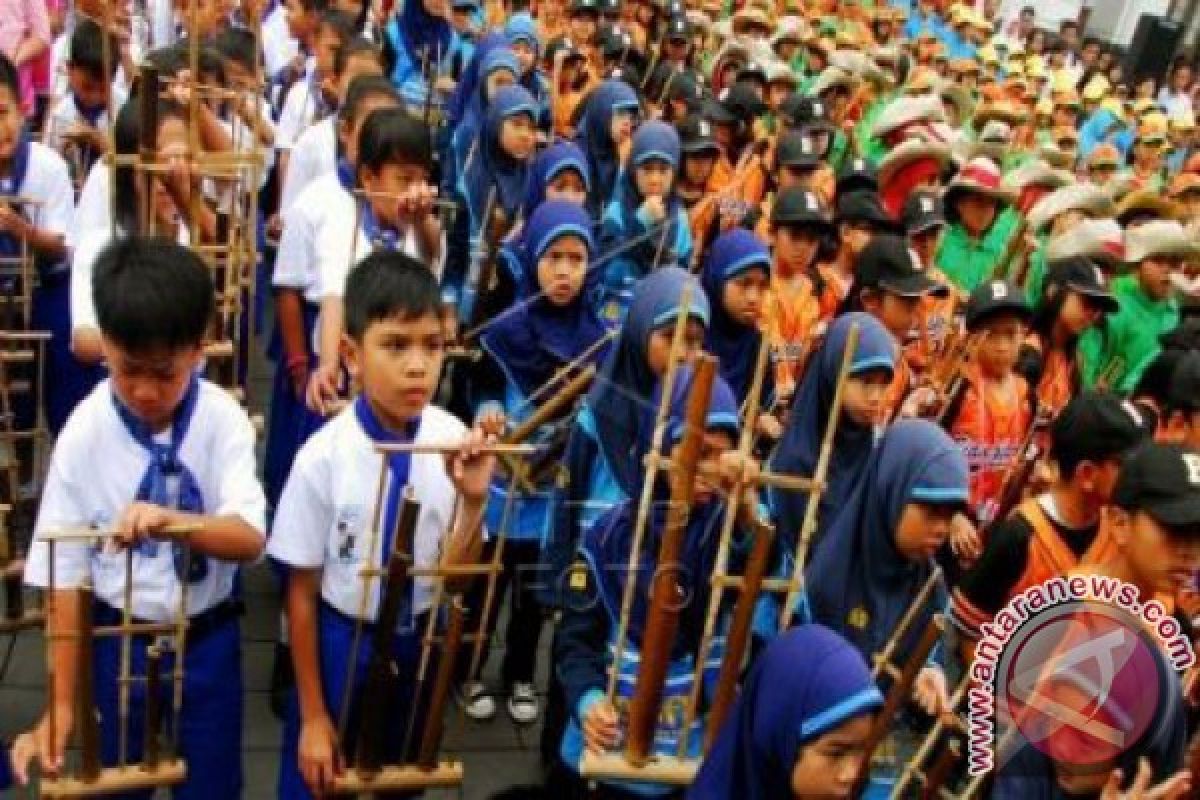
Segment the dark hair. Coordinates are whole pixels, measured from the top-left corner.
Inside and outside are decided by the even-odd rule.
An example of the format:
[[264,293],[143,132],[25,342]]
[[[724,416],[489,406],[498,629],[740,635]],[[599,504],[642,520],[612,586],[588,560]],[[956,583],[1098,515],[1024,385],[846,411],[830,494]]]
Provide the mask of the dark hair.
[[361,36],[355,36],[344,42],[338,50],[335,58],[334,69],[335,76],[341,76],[344,72],[348,62],[353,57],[365,54],[370,55],[382,67],[382,55],[378,46],[369,40]]
[[0,53],[0,87],[7,87],[10,91],[14,100],[19,102],[21,95],[19,87],[19,82],[18,73],[16,68],[8,57]]
[[[115,167],[115,221],[122,231],[129,235],[136,235],[141,232],[142,219],[145,215],[138,201],[136,170],[132,164],[125,163]],[[118,155],[138,155],[142,137],[138,98],[140,94],[134,94],[118,111],[114,124],[114,138],[115,150]],[[157,122],[160,127],[166,119],[177,119],[185,123],[188,118],[186,109],[168,98],[160,97],[157,103]]]
[[412,257],[398,251],[378,250],[369,255],[351,269],[347,277],[344,296],[345,322],[346,334],[359,341],[371,323],[394,317],[413,319],[429,314],[441,315],[441,300],[438,282],[428,267]]
[[202,344],[214,309],[214,287],[208,266],[193,251],[168,239],[134,237],[116,239],[102,250],[95,263],[92,288],[99,327],[105,336],[125,350],[137,353],[162,348],[174,351]]
[[304,11],[311,12],[321,13],[331,8],[331,0],[296,0]]
[[219,33],[213,41],[213,47],[226,61],[236,63],[251,73],[255,73],[257,65],[254,35],[248,30],[236,27],[229,27]]
[[395,101],[398,108],[401,104],[399,96],[390,80],[381,75],[362,75],[353,79],[347,88],[346,94],[338,111],[338,121],[342,123],[349,123],[358,118],[361,108],[367,99],[377,96],[385,96]]
[[[104,37],[100,26],[94,21],[85,17],[79,17],[76,22],[75,27],[70,39],[69,48],[68,67],[81,70],[90,77],[101,80],[105,79],[104,60]],[[109,40],[110,47],[109,80],[116,74],[118,63],[116,42],[110,35]]]
[[[175,75],[187,65],[187,54],[179,44],[153,49],[145,55],[145,61],[157,68],[161,78]],[[135,86],[137,81],[135,76]]]
[[226,81],[224,57],[213,46],[202,46],[198,54],[198,70],[201,75],[213,75],[217,85],[224,85]]
[[413,164],[432,169],[432,150],[429,132],[422,122],[401,109],[376,109],[364,121],[358,141],[358,169],[368,168],[375,172],[388,163]]
[[320,14],[317,26],[317,30],[327,29],[335,33],[340,41],[339,50],[347,42],[354,38],[356,34],[355,20],[354,16],[348,13],[331,9],[327,9]]

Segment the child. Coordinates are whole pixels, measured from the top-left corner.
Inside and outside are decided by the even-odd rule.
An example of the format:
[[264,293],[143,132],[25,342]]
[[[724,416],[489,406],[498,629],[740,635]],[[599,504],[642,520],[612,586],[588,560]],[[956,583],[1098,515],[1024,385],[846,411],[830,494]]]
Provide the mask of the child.
[[860,255],[874,235],[894,231],[894,222],[883,209],[875,190],[838,191],[835,220],[837,225],[837,252],[828,260],[817,267],[825,288],[819,294],[822,319],[832,318],[844,302],[853,282],[856,263]]
[[[649,612],[649,595],[659,566],[656,562],[667,513],[666,475],[659,471],[649,512],[642,552],[631,551],[639,509],[637,500],[626,500],[608,511],[587,531],[579,550],[580,565],[573,571],[554,645],[555,673],[562,684],[571,718],[561,743],[560,758],[570,774],[577,771],[585,749],[596,754],[616,748],[621,740],[621,714],[604,692],[607,670],[618,670],[616,705],[626,706],[632,693]],[[718,378],[714,380],[685,540],[678,563],[671,566],[690,600],[683,610],[668,672],[668,687],[664,691],[665,713],[660,713],[653,737],[654,753],[676,755],[683,730],[681,715],[670,711],[690,695],[695,659],[708,602],[707,577],[711,574],[718,546],[722,504],[716,498],[716,491],[729,488],[724,482],[705,476],[731,460],[741,463],[736,453],[727,453],[736,443],[739,410],[727,385]],[[583,780],[565,775],[553,782],[569,796],[627,797],[626,791],[653,796],[669,795],[672,787],[661,785],[600,782],[595,794],[583,794]],[[680,370],[672,392],[664,454],[677,445],[683,433],[691,369]],[[630,560],[636,558],[634,598],[620,664],[611,664]],[[703,720],[701,715],[689,732],[690,755],[699,755]]]
[[998,223],[1002,209],[1014,199],[1002,185],[1000,172],[995,163],[981,156],[968,162],[946,188],[943,198],[946,218],[950,224],[938,251],[937,265],[961,291],[970,292],[991,275],[1005,251],[1011,230],[1007,225]]
[[504,33],[519,64],[517,76],[519,84],[529,91],[537,103],[538,109],[536,120],[540,130],[549,132],[551,124],[551,111],[550,104],[551,90],[548,79],[539,69],[539,60],[542,43],[539,38],[537,23],[529,13],[522,12],[511,15],[504,26]]
[[[729,384],[740,407],[746,402],[754,377],[754,372],[761,340],[760,326],[764,321],[764,301],[770,281],[771,256],[767,246],[748,230],[737,228],[716,238],[705,261],[701,279],[706,293],[713,301],[713,319],[706,338],[706,349],[718,357],[721,377]],[[765,407],[770,404],[773,384],[769,371],[762,387],[761,401]]]
[[[531,395],[553,380],[557,370],[581,357],[607,333],[586,297],[600,276],[587,266],[595,251],[590,221],[580,205],[560,200],[548,200],[533,212],[524,230],[518,256],[521,262],[520,291],[513,312],[500,317],[480,340],[486,353],[505,378],[501,402],[483,406],[477,413],[480,418],[494,408],[502,408],[506,417],[516,425],[543,401],[528,402]],[[535,661],[542,623],[541,608],[529,582],[518,583],[538,563],[539,547],[546,534],[551,487],[544,479],[533,492],[515,497],[510,508],[506,498],[511,482],[501,479],[493,483],[488,508],[488,529],[506,535],[504,554],[505,571],[496,590],[500,598],[511,584],[512,593],[502,677],[509,694],[508,711],[515,722],[527,724],[536,720],[539,710],[533,684]],[[483,687],[471,683],[463,691],[468,715],[475,719],[487,707],[477,708]],[[602,362],[605,349],[596,349],[579,367]]]
[[982,555],[952,593],[951,618],[964,638],[965,661],[969,663],[982,624],[991,620],[1013,596],[1050,578],[1064,575],[1086,556],[1109,552],[1112,535],[1100,511],[1111,499],[1121,457],[1148,436],[1144,418],[1134,406],[1107,393],[1085,392],[1070,402],[1051,424],[1049,457],[1056,463],[1059,476],[1048,492],[1024,501],[1010,516],[993,525],[984,541]]
[[1180,444],[1188,449],[1200,451],[1200,352],[1167,349],[1163,351],[1143,375],[1137,394],[1142,395],[1144,386],[1151,377],[1151,372],[1159,364],[1164,364],[1168,384],[1161,392],[1164,396],[1157,409],[1159,422],[1157,441]]
[[407,107],[415,110],[424,108],[427,101],[440,108],[440,102],[427,97],[434,89],[427,80],[427,75],[437,76],[445,72],[451,60],[456,36],[449,21],[450,12],[444,0],[418,0],[405,3],[393,13],[385,29],[385,45],[394,60],[390,76]]
[[526,197],[521,215],[527,219],[532,211],[547,200],[566,200],[584,208],[591,182],[585,154],[573,142],[562,141],[552,144],[539,152],[533,161]]
[[1090,328],[1081,335],[1079,343],[1080,366],[1084,384],[1107,388],[1126,394],[1134,389],[1146,367],[1159,351],[1159,337],[1178,326],[1180,318],[1178,301],[1174,297],[1173,276],[1182,272],[1185,263],[1200,259],[1200,251],[1193,238],[1177,221],[1155,220],[1127,229],[1125,259],[1134,269],[1113,281],[1113,291],[1120,308],[1105,319],[1103,325]]
[[[971,473],[970,515],[981,528],[995,520],[1005,478],[1034,419],[1035,399],[1024,377],[1014,371],[1032,313],[1018,286],[1000,281],[988,281],[977,288],[968,301],[965,318],[968,335],[978,338],[971,360],[965,366],[962,374],[965,382],[957,396],[951,398],[939,421],[964,450]],[[952,539],[952,545],[960,557],[972,558],[978,555],[976,546],[968,547],[966,552]]]
[[[341,368],[339,354],[343,325],[343,294],[348,266],[374,248],[401,251],[422,261],[435,276],[440,275],[444,243],[440,219],[431,212],[435,189],[428,183],[431,171],[431,147],[428,131],[420,121],[401,109],[387,108],[375,110],[365,118],[359,132],[354,175],[351,186],[344,170],[338,173],[339,186],[322,200],[326,212],[314,234],[314,250],[318,272],[315,293],[320,299],[317,345],[319,362],[307,386],[307,406],[312,410],[328,416],[340,398]],[[365,195],[360,198],[351,193],[360,187]],[[309,192],[322,185],[314,183]]]
[[[378,552],[366,552],[372,519],[382,510],[373,508],[381,468],[387,463],[384,532],[394,531],[402,492],[411,490],[422,507],[412,545],[417,568],[475,563],[480,549],[480,527],[494,458],[478,453],[486,433],[480,428],[468,432],[459,421],[430,402],[440,374],[445,346],[437,282],[427,267],[402,253],[377,251],[352,270],[346,280],[344,348],[347,366],[362,392],[305,445],[299,453],[277,510],[268,554],[289,567],[287,606],[298,695],[288,715],[279,785],[280,798],[322,796],[356,746],[354,740],[341,742],[336,728],[349,676],[351,709],[361,706],[361,681],[371,654],[370,636],[362,638],[357,654],[350,651],[364,591],[363,568],[380,568],[391,549],[386,532]],[[431,612],[432,581],[417,578],[394,652],[401,675],[401,709],[407,708],[411,700],[424,621]],[[461,442],[461,449],[446,461],[439,455],[397,455],[384,458],[374,450],[376,442]],[[401,710],[394,719],[391,757],[397,756],[409,716]],[[373,621],[380,599],[373,583],[366,623]],[[358,659],[354,673],[347,675],[347,661],[353,655]]]
[[622,161],[622,154],[627,151],[638,118],[639,106],[638,97],[632,88],[623,81],[615,79],[602,82],[584,102],[576,142],[587,155],[592,185],[588,195],[587,211],[596,219],[604,213],[613,198]]
[[863,752],[874,714],[884,701],[862,656],[840,636],[821,625],[803,625],[781,634],[757,657],[730,712],[687,795],[690,800],[722,800],[738,796],[751,800],[815,800],[830,794],[848,797],[864,758]]
[[[117,59],[113,58],[106,76],[103,61],[104,38],[99,25],[91,19],[79,18],[71,35],[67,69],[67,93],[51,109],[45,124],[43,142],[46,146],[67,156],[72,167],[74,183],[80,186],[97,157],[108,151],[108,109],[112,84],[116,76]],[[123,97],[111,97],[114,108],[120,107]],[[116,50],[115,41],[110,49]]]
[[713,135],[713,128],[709,121],[697,114],[689,114],[677,125],[681,143],[682,163],[678,176],[676,190],[683,205],[688,210],[690,227],[693,240],[703,240],[717,217],[717,193],[723,188],[716,174],[715,168],[720,155],[720,149]]
[[454,176],[461,174],[466,168],[482,131],[490,103],[500,89],[516,84],[520,69],[516,56],[509,48],[497,47],[485,51],[481,48],[481,57],[478,69],[477,90],[472,93],[461,119],[455,126],[451,135],[450,148],[451,156],[449,174],[442,185],[454,186]]
[[663,122],[651,121],[640,126],[634,135],[627,165],[622,171],[615,193],[604,214],[600,245],[606,252],[620,246],[627,247],[620,255],[610,258],[605,268],[604,283],[603,316],[610,321],[619,321],[627,310],[632,284],[661,265],[687,265],[691,263],[693,245],[687,217],[673,188],[680,157],[680,141],[675,129]]
[[[164,241],[130,237],[110,244],[97,260],[94,283],[95,304],[110,376],[78,406],[57,440],[25,574],[27,584],[46,589],[51,568],[57,577],[48,631],[66,636],[79,630],[78,588],[90,584],[94,593],[93,621],[98,626],[118,624],[126,611],[139,621],[174,622],[185,580],[189,622],[184,664],[184,717],[173,723],[188,770],[187,782],[176,793],[182,797],[235,797],[241,795],[242,685],[237,601],[233,597],[239,564],[255,561],[263,551],[265,503],[255,472],[254,433],[248,417],[228,392],[199,378],[204,337],[213,312],[214,290],[207,266],[187,248]],[[145,694],[137,683],[152,636],[135,636],[130,675],[118,675],[120,639],[102,636],[94,642],[95,685],[104,765],[117,763],[119,680],[132,679],[128,758],[141,760]],[[35,728],[36,758],[44,774],[59,775],[74,719],[77,642],[62,638],[51,645],[58,670],[45,715]],[[79,543],[58,545],[53,566],[42,534],[80,525],[115,530],[120,548],[133,548],[133,587],[125,587],[126,553]],[[195,529],[184,542],[168,537],[167,530],[184,524]],[[169,688],[163,686],[162,708],[171,708]],[[95,469],[98,453],[104,453],[104,470]]]

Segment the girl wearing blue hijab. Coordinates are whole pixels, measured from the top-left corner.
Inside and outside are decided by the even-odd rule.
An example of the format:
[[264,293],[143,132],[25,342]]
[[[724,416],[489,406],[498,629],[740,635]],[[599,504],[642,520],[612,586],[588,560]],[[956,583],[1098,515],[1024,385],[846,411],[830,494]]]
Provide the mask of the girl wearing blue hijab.
[[543,150],[535,157],[531,170],[524,208],[526,216],[546,199],[570,200],[584,208],[591,182],[586,156],[574,142],[560,141],[552,144]]
[[[620,737],[618,715],[604,694],[632,556],[638,560],[632,579],[636,582],[621,663],[617,665],[617,695],[627,700],[632,696],[639,665],[639,652],[646,628],[651,583],[658,568],[657,558],[669,508],[666,476],[660,473],[648,519],[641,553],[632,553],[638,500],[625,500],[602,517],[588,530],[580,548],[581,569],[573,574],[555,642],[554,664],[571,716],[559,753],[566,768],[576,771],[585,748],[602,751],[616,747]],[[695,655],[703,632],[709,581],[720,536],[721,504],[716,498],[716,487],[699,478],[675,575],[690,603],[682,611],[663,696],[665,707],[685,703],[691,692]],[[703,466],[713,467],[721,453],[733,447],[737,437],[738,410],[730,389],[719,377],[714,381],[701,456]],[[684,418],[692,376],[691,369],[682,367],[672,388],[665,453],[682,438]],[[661,716],[655,732],[653,750],[658,755],[677,755],[682,721]],[[609,786],[625,793],[648,796],[668,795],[674,788],[658,784],[611,784],[601,783],[600,797]],[[688,738],[692,755],[700,754],[703,718],[696,720]]]
[[592,182],[586,207],[593,217],[599,218],[612,199],[620,168],[619,143],[628,139],[632,134],[640,108],[637,93],[624,81],[614,79],[604,81],[586,99],[578,127],[577,143],[587,156],[589,172]]
[[538,103],[539,111],[537,120],[540,129],[549,131],[551,122],[550,93],[549,81],[539,68],[542,47],[536,22],[528,12],[520,12],[509,17],[504,28],[504,33],[520,64],[519,83],[530,92]]
[[622,246],[626,249],[606,263],[604,283],[604,317],[618,321],[628,307],[631,286],[638,280],[661,266],[670,264],[685,266],[690,264],[693,246],[687,213],[675,190],[675,180],[681,157],[681,140],[673,127],[660,121],[643,123],[634,134],[628,162],[619,179],[616,191],[604,214],[600,246],[607,252]]
[[487,110],[482,130],[472,149],[458,184],[459,207],[453,235],[449,238],[447,266],[444,283],[451,293],[461,291],[474,245],[481,244],[489,223],[485,217],[489,209],[503,213],[510,226],[515,223],[526,193],[530,162],[534,149],[534,124],[535,104],[528,92],[519,86],[505,86],[497,91]]
[[794,800],[849,792],[861,765],[863,745],[874,713],[884,701],[864,659],[846,640],[826,627],[810,623],[787,631],[772,642],[759,656],[687,795],[689,800]]
[[461,119],[453,128],[449,169],[452,175],[457,176],[465,169],[467,158],[484,125],[491,98],[502,88],[516,83],[520,68],[516,56],[507,47],[495,47],[486,52],[480,60],[478,80]]
[[451,59],[455,35],[449,21],[450,11],[447,0],[404,0],[385,27],[385,42],[394,59],[390,77],[407,106],[412,109],[422,109],[425,105],[430,88],[422,71],[422,62],[428,62],[431,75],[443,74],[443,65],[448,65]]
[[[739,227],[719,236],[714,242],[707,256],[702,273],[702,283],[713,305],[713,319],[706,338],[706,350],[719,357],[721,375],[733,390],[739,404],[744,404],[752,382],[755,364],[762,339],[760,325],[764,302],[770,279],[771,256],[767,246],[750,231]],[[762,397],[765,404],[770,395],[771,370],[767,369]]]

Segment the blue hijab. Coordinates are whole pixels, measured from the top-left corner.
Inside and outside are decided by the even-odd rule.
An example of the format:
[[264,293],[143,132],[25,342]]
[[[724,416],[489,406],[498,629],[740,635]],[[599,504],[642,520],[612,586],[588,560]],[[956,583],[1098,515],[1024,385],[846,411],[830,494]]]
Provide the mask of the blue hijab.
[[463,192],[470,214],[472,232],[478,232],[486,222],[483,218],[491,191],[495,189],[495,207],[503,210],[509,220],[515,220],[526,192],[529,172],[528,162],[516,160],[503,151],[500,141],[501,128],[505,120],[524,113],[536,118],[536,110],[534,100],[525,89],[518,86],[506,86],[498,91],[488,107],[479,141],[467,163],[463,177]]
[[476,45],[471,58],[459,79],[446,107],[446,122],[452,130],[464,119],[468,108],[476,94],[480,81],[480,74],[483,61],[491,51],[500,48],[507,48],[508,39],[500,32],[486,34]]
[[[521,266],[516,310],[499,318],[482,337],[482,344],[503,369],[508,379],[526,396],[547,382],[558,369],[575,359],[605,334],[607,330],[595,313],[594,304],[589,298],[598,281],[600,271],[588,269],[583,287],[578,296],[567,306],[556,306],[543,296],[537,273],[538,260],[562,236],[575,236],[586,244],[589,256],[594,256],[595,248],[589,217],[581,207],[566,201],[552,201],[541,204],[531,215],[525,227],[522,239],[514,253]],[[595,364],[602,359],[602,352],[591,358]]]
[[589,171],[592,181],[588,196],[589,212],[598,217],[613,196],[620,166],[617,150],[611,134],[611,123],[616,110],[638,111],[639,105],[636,93],[628,84],[620,80],[606,80],[597,87],[588,98],[579,126],[579,132],[576,141],[587,156]]
[[680,255],[674,246],[679,238],[677,225],[686,223],[686,217],[682,212],[682,203],[675,191],[675,182],[669,187],[665,199],[666,212],[659,234],[644,237],[653,226],[647,226],[638,212],[645,199],[637,187],[636,168],[652,161],[666,161],[678,175],[681,153],[681,142],[674,127],[661,121],[649,121],[638,127],[632,138],[628,164],[621,174],[613,198],[619,215],[622,235],[627,241],[641,237],[640,243],[628,252],[626,258],[645,273],[661,265],[678,263]]
[[402,7],[396,18],[400,41],[407,50],[410,58],[414,64],[420,65],[422,53],[427,53],[430,59],[445,57],[449,51],[453,36],[453,31],[449,21],[445,18],[432,16],[426,9],[423,0],[403,0]]
[[1098,108],[1081,126],[1079,132],[1079,159],[1086,159],[1096,147],[1105,142],[1111,142],[1115,144],[1114,138],[1124,127],[1119,119],[1111,110],[1104,108]]
[[[619,618],[627,579],[638,506],[638,499],[629,499],[601,517],[584,537],[580,547],[594,569],[599,594],[614,620]],[[720,504],[715,499],[692,508],[679,561],[678,578],[687,596],[693,598],[685,615],[692,613],[704,614],[708,603],[697,601],[705,592],[714,564],[720,528]],[[657,559],[668,513],[669,501],[664,474],[660,471],[634,576],[637,586],[628,629],[630,641],[640,644],[645,627],[651,583],[657,571]],[[738,411],[734,397],[727,384],[718,377],[714,381],[706,423],[707,431],[727,431],[736,442],[738,427]],[[693,374],[689,367],[681,367],[672,388],[664,455],[668,455],[683,436],[686,410]],[[687,651],[689,636],[679,636],[676,643],[680,651]]]
[[694,276],[679,267],[659,269],[635,285],[629,311],[615,344],[589,392],[586,403],[594,419],[597,440],[615,480],[626,496],[635,497],[642,478],[642,459],[650,447],[657,408],[652,396],[659,381],[647,361],[647,350],[652,332],[663,326],[673,324],[679,315],[684,285],[692,286],[687,314],[707,326],[710,314],[708,300]]
[[527,215],[545,200],[547,187],[558,175],[567,170],[573,169],[580,174],[586,193],[590,188],[590,179],[586,155],[577,145],[571,142],[559,141],[542,150],[534,159],[530,172],[530,179],[527,189],[524,210]]
[[792,800],[790,781],[801,747],[848,721],[882,707],[883,699],[862,656],[845,639],[826,627],[814,624],[793,628],[774,639],[759,656],[687,795],[688,800]]
[[[965,505],[969,496],[967,463],[960,446],[939,426],[926,420],[906,419],[893,423],[882,438],[866,471],[862,474],[846,506],[815,547],[805,573],[807,594],[814,621],[827,625],[848,638],[867,658],[879,652],[933,569],[932,559],[914,563],[901,555],[895,544],[895,533],[906,506],[911,503],[938,505]],[[913,623],[897,658],[903,660],[912,644],[919,638],[933,610],[928,603]]]
[[712,244],[702,272],[702,283],[713,304],[712,322],[706,338],[706,349],[719,357],[721,375],[729,383],[740,403],[744,402],[749,391],[762,336],[757,326],[745,325],[733,318],[724,307],[723,294],[726,283],[752,269],[759,268],[769,277],[771,269],[771,255],[766,245],[749,230],[738,227],[718,237]]
[[509,44],[514,45],[522,42],[527,44],[533,49],[535,58],[535,67],[540,56],[541,48],[537,25],[532,16],[527,12],[521,12],[511,16],[504,27],[504,34]]
[[476,89],[471,95],[461,119],[454,127],[456,142],[462,143],[463,151],[457,154],[460,158],[465,158],[470,145],[476,138],[483,127],[489,105],[489,98],[487,94],[487,78],[496,71],[508,69],[516,79],[521,71],[516,56],[507,47],[495,47],[485,54],[479,64]]
[[[866,313],[856,312],[841,315],[832,322],[819,350],[812,356],[796,393],[787,427],[772,458],[772,470],[782,473],[812,477],[816,467],[850,330],[856,324],[859,332],[850,374],[857,374],[874,369],[894,370],[896,354],[894,339],[876,318]],[[874,430],[857,426],[844,414],[838,425],[825,490],[821,495],[818,507],[818,534],[828,527],[836,511],[845,506],[856,478],[866,464],[874,445]],[[777,524],[779,546],[788,554],[794,552],[807,506],[808,494],[801,492],[771,491],[768,496]]]

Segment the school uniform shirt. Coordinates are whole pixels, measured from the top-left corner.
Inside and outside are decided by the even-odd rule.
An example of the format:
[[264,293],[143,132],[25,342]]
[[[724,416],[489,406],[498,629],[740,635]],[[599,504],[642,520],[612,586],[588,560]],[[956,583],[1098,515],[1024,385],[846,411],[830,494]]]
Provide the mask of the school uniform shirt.
[[[383,533],[375,536],[375,551],[368,552],[376,513],[376,497],[383,457],[360,425],[352,403],[309,439],[297,455],[277,509],[268,546],[269,556],[294,568],[322,568],[321,597],[338,612],[353,618],[363,618],[363,568],[382,564]],[[416,568],[436,567],[453,519],[458,494],[446,471],[442,455],[412,455],[408,483],[421,507],[412,543]],[[444,410],[431,405],[423,409],[415,444],[459,441],[467,432],[462,422]],[[412,612],[419,615],[430,608],[434,586],[430,578],[415,579]],[[365,605],[365,619],[374,620],[378,611],[380,582],[374,582]]]
[[100,230],[111,233],[110,169],[102,161],[98,161],[90,169],[76,200],[74,217],[67,231],[67,245],[73,247],[83,240],[89,232]]
[[[1107,376],[1108,389],[1127,394],[1135,389],[1145,369],[1161,350],[1159,336],[1176,328],[1181,320],[1178,302],[1173,296],[1161,301],[1152,300],[1142,289],[1137,275],[1130,273],[1113,280],[1113,292],[1119,303],[1118,312],[1107,315],[1102,324],[1090,327],[1081,334],[1078,349],[1082,377],[1085,386],[1094,386],[1099,378],[1111,370],[1112,374]],[[1122,362],[1113,366],[1118,358]]]
[[298,41],[292,37],[287,26],[287,15],[286,6],[280,2],[265,18],[261,27],[263,58],[268,79],[275,80],[279,74],[296,56],[300,51]]
[[336,171],[337,155],[337,146],[334,116],[330,116],[316,123],[303,132],[292,146],[281,194],[280,209],[285,212],[292,206],[306,187],[318,178],[332,174]]
[[324,114],[324,101],[320,96],[320,86],[315,74],[315,59],[310,58],[306,67],[305,75],[290,86],[286,94],[276,127],[275,146],[278,150],[285,151],[291,150],[296,141],[305,130]]
[[[134,499],[150,455],[131,435],[118,415],[110,380],[104,380],[76,408],[56,440],[25,572],[25,583],[42,589],[48,586],[50,549],[39,537],[44,533],[80,526],[111,528]],[[256,474],[254,430],[247,415],[232,396],[220,387],[201,379],[196,406],[178,455],[194,475],[204,500],[204,514],[215,516],[236,515],[262,536],[265,531],[265,499]],[[81,541],[55,545],[55,588],[72,589],[90,582],[98,599],[116,608],[124,608],[126,552],[105,550]],[[154,556],[140,551],[134,555],[132,615],[150,621],[169,621],[177,615],[182,587],[176,575],[171,545],[160,541]],[[188,586],[186,614],[194,617],[231,597],[239,565],[210,558],[206,577]]]
[[71,227],[74,213],[74,193],[69,176],[67,164],[60,155],[49,148],[31,141],[28,166],[24,180],[15,193],[26,199],[37,201],[38,205],[32,205],[24,209],[25,216],[39,229],[66,236]]
[[[69,91],[61,95],[49,112],[44,128],[43,144],[61,153],[64,143],[61,135],[79,123],[89,123],[98,130],[106,132],[109,128],[109,118],[107,110],[101,111],[94,123],[88,121],[80,111],[73,95]],[[115,92],[113,99],[113,108],[120,108],[124,103],[126,98],[123,92]]]

